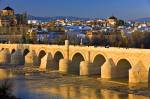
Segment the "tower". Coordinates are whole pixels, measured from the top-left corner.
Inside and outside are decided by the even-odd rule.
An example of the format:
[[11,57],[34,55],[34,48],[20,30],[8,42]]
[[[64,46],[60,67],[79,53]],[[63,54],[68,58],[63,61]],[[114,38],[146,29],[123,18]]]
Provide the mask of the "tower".
[[12,8],[8,6],[6,7],[2,10],[1,11],[1,16],[13,16],[15,13],[14,9],[12,9]]

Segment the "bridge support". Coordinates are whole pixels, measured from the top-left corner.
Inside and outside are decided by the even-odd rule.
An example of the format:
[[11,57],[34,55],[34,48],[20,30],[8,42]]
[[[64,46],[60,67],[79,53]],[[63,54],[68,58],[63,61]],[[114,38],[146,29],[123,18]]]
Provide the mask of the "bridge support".
[[33,51],[33,50],[29,52],[25,57],[25,66],[37,66],[38,64],[38,58],[35,51]]
[[147,83],[149,79],[148,74],[149,76],[149,72],[147,71],[137,71],[132,69],[130,70],[129,71],[129,83]]
[[80,75],[83,76],[90,75],[90,68],[92,67],[90,63],[86,61],[82,61],[80,64]]
[[23,55],[20,49],[17,49],[11,56],[11,64],[14,65],[23,65],[24,61],[23,63]]
[[69,59],[69,40],[65,40],[65,44],[66,52],[65,50],[66,55],[63,60],[62,58],[59,62],[59,71],[63,73],[68,73],[69,69],[70,62]]
[[147,83],[149,80],[149,72],[145,67],[141,61],[139,63],[129,70],[129,83]]
[[106,60],[106,61],[101,68],[101,78],[107,78],[107,79],[111,78],[115,78],[116,74],[115,73],[115,65],[112,59],[110,59]]
[[41,60],[40,66],[40,70],[45,71],[47,70],[45,69],[49,69],[52,70],[54,68],[53,64],[54,66],[53,61],[51,55],[49,53],[45,55]]
[[59,71],[63,73],[68,73],[69,67],[70,62],[69,61],[68,59],[61,59],[59,62]]
[[11,56],[9,50],[10,49],[5,49],[1,51],[0,54],[0,65],[6,65],[10,63],[10,60]]

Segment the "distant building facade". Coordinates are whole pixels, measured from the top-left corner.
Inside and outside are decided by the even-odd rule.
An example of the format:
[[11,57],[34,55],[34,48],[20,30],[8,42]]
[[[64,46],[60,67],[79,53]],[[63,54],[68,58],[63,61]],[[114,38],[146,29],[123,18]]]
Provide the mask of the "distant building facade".
[[12,7],[7,6],[7,7],[0,11],[0,15],[3,16],[13,16],[15,13],[14,9],[10,8]]
[[16,17],[15,16],[15,12],[11,7],[7,6],[7,7],[0,11],[0,26],[7,26],[16,25],[17,23]]
[[0,11],[0,26],[11,26],[22,25],[26,25],[27,23],[27,14],[26,13],[22,14],[15,14],[15,10],[8,6],[7,7],[1,10]]
[[109,17],[106,21],[107,21],[107,25],[110,26],[115,26],[117,22],[117,18],[113,16]]

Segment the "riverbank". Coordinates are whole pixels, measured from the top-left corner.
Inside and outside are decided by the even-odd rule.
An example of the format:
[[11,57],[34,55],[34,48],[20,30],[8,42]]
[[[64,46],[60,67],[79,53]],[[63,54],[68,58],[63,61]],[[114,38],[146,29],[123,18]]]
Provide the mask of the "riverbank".
[[46,79],[53,84],[58,85],[64,85],[81,86],[88,87],[96,89],[104,89],[113,91],[126,94],[142,95],[143,96],[150,97],[150,86],[149,88],[148,84],[137,84],[139,85],[132,84],[128,84],[128,82],[126,81],[111,80],[105,79],[101,79],[100,76],[93,76],[89,77],[87,76],[83,76],[69,75],[71,74],[66,75],[62,74],[57,71],[41,71],[37,68],[25,67],[25,68],[22,66],[18,67],[17,65],[17,67],[13,67],[9,68],[5,67],[0,67],[6,69],[14,74],[19,75],[23,75],[28,79],[32,77],[33,80],[34,76],[43,77],[41,78]]

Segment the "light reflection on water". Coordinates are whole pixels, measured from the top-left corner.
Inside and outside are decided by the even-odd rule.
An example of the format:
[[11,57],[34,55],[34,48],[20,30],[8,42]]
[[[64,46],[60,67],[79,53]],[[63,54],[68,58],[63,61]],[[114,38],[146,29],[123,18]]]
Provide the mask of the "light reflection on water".
[[[20,75],[10,79],[12,80],[12,81],[14,85],[13,94],[14,94],[18,97],[22,99],[150,99],[147,97],[142,96],[138,96],[131,94],[125,94],[112,91],[108,90],[101,89],[89,86],[77,85],[74,83],[70,83],[64,84],[58,83],[52,80],[58,80],[56,79],[49,79],[38,74],[39,75],[27,75],[29,76]],[[2,74],[5,73],[3,72],[5,71],[1,72]],[[8,73],[4,72],[6,73],[5,75]]]

